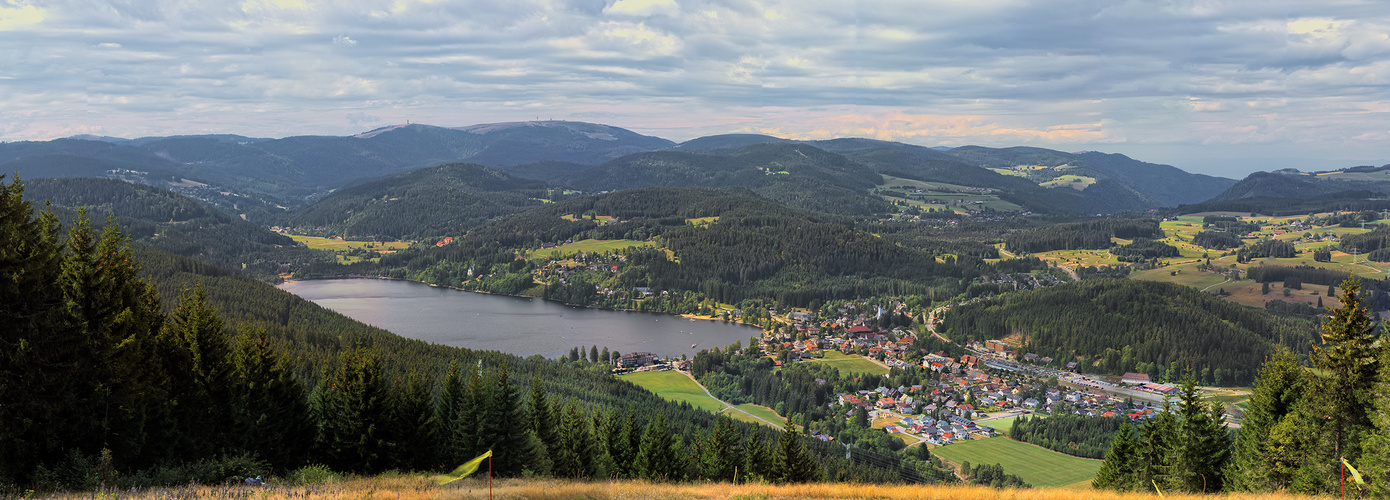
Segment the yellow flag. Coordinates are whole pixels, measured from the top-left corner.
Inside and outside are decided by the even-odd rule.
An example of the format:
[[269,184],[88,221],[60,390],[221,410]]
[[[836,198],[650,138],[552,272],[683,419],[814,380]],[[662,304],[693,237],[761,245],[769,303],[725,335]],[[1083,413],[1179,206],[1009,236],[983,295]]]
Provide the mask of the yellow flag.
[[465,463],[446,475],[439,476],[436,480],[440,486],[463,478],[475,472],[479,467],[482,461],[492,456],[492,451],[488,450],[487,452]]
[[1365,481],[1361,475],[1345,458],[1341,458],[1342,462],[1347,469],[1352,475],[1354,480],[1357,484],[1364,485]]

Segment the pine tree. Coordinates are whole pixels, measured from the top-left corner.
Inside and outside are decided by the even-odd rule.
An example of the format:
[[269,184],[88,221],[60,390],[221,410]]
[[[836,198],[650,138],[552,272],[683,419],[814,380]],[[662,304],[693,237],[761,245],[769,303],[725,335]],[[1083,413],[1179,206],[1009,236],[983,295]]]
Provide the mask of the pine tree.
[[1220,407],[1202,399],[1190,371],[1183,382],[1179,406],[1178,440],[1170,454],[1172,459],[1167,482],[1171,488],[1191,492],[1217,492],[1222,490],[1224,479],[1223,472],[1230,457],[1229,435],[1223,424],[1224,414]]
[[1171,461],[1171,452],[1178,444],[1178,422],[1173,413],[1173,405],[1165,401],[1163,411],[1158,412],[1140,428],[1140,465],[1138,481],[1140,491],[1152,491],[1153,483],[1167,484]]
[[1294,354],[1286,349],[1280,349],[1262,366],[1238,432],[1231,469],[1227,473],[1228,489],[1257,492],[1283,490],[1288,488],[1297,465],[1290,453],[1294,446],[1287,434],[1296,405],[1303,396],[1308,381],[1304,368],[1299,365]]
[[597,346],[593,344],[589,351],[589,360],[594,363],[597,363],[599,360],[599,352]]
[[751,481],[768,480],[771,459],[769,450],[762,440],[760,431],[755,428],[748,439],[745,448],[745,461],[743,474]]
[[385,469],[392,453],[388,427],[394,424],[389,421],[390,409],[387,386],[382,376],[379,356],[373,349],[358,347],[342,352],[339,370],[327,377],[318,398],[320,422],[321,447],[326,458],[334,469],[365,473],[375,473]]
[[718,481],[733,481],[735,477],[735,468],[742,464],[742,458],[738,447],[739,439],[732,421],[728,416],[718,415],[714,427],[710,429],[699,445],[700,450],[698,463],[699,475],[706,479]]
[[176,420],[181,424],[177,434],[182,437],[178,446],[186,458],[194,459],[228,451],[232,447],[231,438],[236,411],[234,407],[234,368],[230,346],[223,321],[208,300],[200,282],[192,291],[184,290],[174,311],[170,314],[167,333],[179,359],[170,361],[177,367],[170,371],[175,380]]
[[1370,493],[1379,497],[1390,497],[1390,348],[1381,347],[1380,375],[1373,389],[1372,396],[1373,407],[1371,413],[1373,429],[1366,438],[1362,458],[1356,465],[1371,484]]
[[612,364],[611,355],[609,349],[606,345],[602,350],[599,358],[602,363],[607,364]]
[[464,404],[466,391],[458,359],[451,359],[434,406],[433,457],[434,462],[433,469],[450,469],[472,457],[465,458],[455,439],[456,430],[455,425]]
[[390,408],[390,421],[394,427],[392,434],[395,444],[391,461],[395,467],[410,470],[427,470],[433,467],[433,459],[428,451],[433,448],[435,427],[433,406],[431,402],[431,380],[418,372],[412,371],[403,382],[395,384],[391,395]]
[[789,483],[799,483],[815,481],[819,479],[819,471],[818,466],[807,450],[792,422],[790,417],[785,425],[775,452],[773,454],[770,474],[772,479],[778,482]]
[[485,451],[492,450],[492,467],[495,475],[507,477],[520,475],[533,458],[529,441],[526,436],[527,429],[522,417],[516,390],[509,381],[508,366],[493,368],[481,388],[477,399],[480,403],[477,421],[476,451],[480,454]]
[[593,437],[589,430],[589,421],[573,403],[566,403],[563,413],[564,417],[561,420],[560,443],[554,460],[553,471],[557,476],[570,478],[585,479],[593,477],[594,473],[593,457],[595,453]]
[[1366,308],[1362,306],[1361,287],[1359,280],[1350,278],[1341,283],[1340,307],[1331,311],[1322,326],[1321,345],[1315,345],[1311,360],[1320,373],[1312,379],[1307,395],[1297,407],[1305,436],[1295,453],[1301,454],[1300,465],[1291,484],[1291,490],[1307,493],[1333,493],[1340,491],[1341,459],[1357,464],[1361,456],[1361,445],[1372,430],[1371,416],[1368,410],[1372,406],[1371,390],[1380,370],[1376,350],[1376,326]]
[[555,453],[555,447],[559,446],[559,439],[556,430],[559,420],[551,411],[551,407],[541,382],[541,375],[536,375],[532,380],[525,416],[531,434],[535,436],[534,451],[535,461],[538,466],[532,468],[533,472],[552,472]]
[[634,463],[634,472],[637,477],[654,481],[678,481],[684,479],[684,472],[680,466],[678,456],[683,450],[676,450],[677,443],[667,427],[666,420],[664,413],[660,413],[648,423],[642,437],[641,444]]
[[235,350],[236,406],[235,440],[246,450],[254,453],[277,469],[284,470],[299,466],[307,459],[311,448],[313,423],[310,419],[306,390],[274,352],[268,342],[264,327],[248,329],[239,336]]
[[1106,454],[1102,465],[1095,478],[1092,482],[1092,487],[1098,489],[1108,489],[1122,491],[1130,491],[1136,489],[1141,460],[1140,452],[1132,426],[1126,423],[1122,426],[1113,439],[1109,450]]

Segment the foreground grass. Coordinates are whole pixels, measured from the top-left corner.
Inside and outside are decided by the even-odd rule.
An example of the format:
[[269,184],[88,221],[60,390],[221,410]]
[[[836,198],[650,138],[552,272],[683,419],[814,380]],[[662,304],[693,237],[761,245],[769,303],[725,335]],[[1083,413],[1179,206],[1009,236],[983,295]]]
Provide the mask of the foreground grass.
[[967,461],[972,465],[1001,463],[1006,473],[1017,475],[1027,482],[1037,487],[1062,487],[1094,478],[1101,465],[1101,461],[1074,457],[1003,437],[957,443],[931,450],[933,454],[958,465]]
[[640,372],[622,375],[618,378],[631,382],[668,400],[678,402],[687,402],[696,408],[712,412],[718,412],[726,407],[720,402],[708,396],[702,388],[687,376],[679,372],[673,371],[653,371],[649,372]]
[[[975,486],[828,484],[782,485],[710,483],[669,484],[632,481],[583,481],[516,479],[495,479],[490,496],[486,479],[470,478],[443,486],[436,486],[430,477],[421,475],[396,475],[374,477],[352,478],[328,484],[292,487],[271,485],[262,487],[240,486],[167,488],[136,491],[81,492],[53,495],[54,499],[73,500],[99,498],[113,500],[164,500],[205,498],[250,500],[399,500],[510,499],[579,499],[610,500],[681,499],[847,499],[1076,500],[1083,499],[1120,500],[1157,499],[1154,494],[1046,489],[1001,490]],[[1219,496],[1228,500],[1306,498],[1280,494],[1233,494]],[[1214,496],[1166,494],[1163,498],[1171,500],[1209,498]]]

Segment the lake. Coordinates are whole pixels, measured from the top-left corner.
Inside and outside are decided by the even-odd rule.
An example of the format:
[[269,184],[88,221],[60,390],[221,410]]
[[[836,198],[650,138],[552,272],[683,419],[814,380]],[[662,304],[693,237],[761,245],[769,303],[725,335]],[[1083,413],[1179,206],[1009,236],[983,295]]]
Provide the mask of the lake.
[[760,330],[751,326],[715,321],[685,319],[665,314],[581,308],[538,299],[491,295],[430,286],[414,282],[364,278],[292,281],[282,283],[279,288],[362,322],[388,330],[403,337],[470,349],[499,351],[525,356],[537,353],[549,358],[567,355],[572,347],[597,345],[621,352],[650,352],[663,356],[694,355],[698,350],[714,346],[723,347],[738,341],[748,346],[749,338],[759,336]]

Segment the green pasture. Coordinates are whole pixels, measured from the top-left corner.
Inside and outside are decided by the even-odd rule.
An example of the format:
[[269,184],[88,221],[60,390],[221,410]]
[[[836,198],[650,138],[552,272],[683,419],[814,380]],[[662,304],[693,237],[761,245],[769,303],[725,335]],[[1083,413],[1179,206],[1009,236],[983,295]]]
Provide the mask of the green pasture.
[[620,379],[628,381],[656,394],[666,400],[678,402],[687,402],[694,407],[711,412],[718,412],[726,408],[723,404],[706,394],[704,390],[690,378],[680,372],[672,371],[648,371],[619,375]]
[[310,236],[288,235],[293,240],[306,246],[311,249],[330,252],[334,253],[338,264],[350,264],[366,260],[375,260],[374,258],[357,255],[346,255],[345,253],[355,249],[362,248],[378,254],[390,253],[410,247],[410,243],[402,241],[379,242],[371,241],[353,241],[330,238]]
[[1058,187],[1072,188],[1079,191],[1083,190],[1096,182],[1094,177],[1081,176],[1068,174],[1059,176],[1051,180],[1046,181],[1039,184],[1040,186],[1049,188]]
[[835,350],[827,350],[823,359],[807,361],[803,361],[828,364],[836,368],[843,373],[855,375],[861,374],[878,375],[886,375],[889,370],[856,354],[845,354]]
[[[786,419],[782,417],[770,408],[752,403],[744,403],[746,404],[736,405],[737,408],[768,421],[777,423],[778,426],[785,425]],[[754,418],[737,411],[727,411],[726,414],[737,420],[764,425],[768,425],[767,422]]]
[[971,464],[1001,464],[1007,473],[1016,475],[1034,486],[1043,488],[1068,486],[1093,479],[1100,467],[1102,461],[1074,457],[1003,437],[997,437],[957,443],[931,450],[934,455],[958,465],[967,461]]
[[599,253],[625,249],[631,247],[654,247],[655,243],[648,241],[626,240],[601,240],[587,239],[546,249],[538,249],[531,252],[526,257],[530,259],[549,258],[584,253]]

